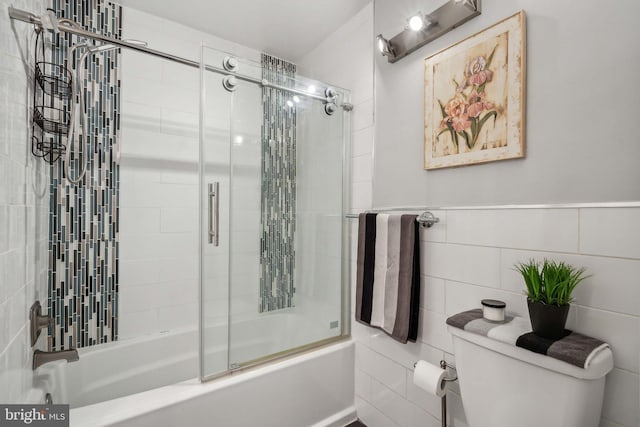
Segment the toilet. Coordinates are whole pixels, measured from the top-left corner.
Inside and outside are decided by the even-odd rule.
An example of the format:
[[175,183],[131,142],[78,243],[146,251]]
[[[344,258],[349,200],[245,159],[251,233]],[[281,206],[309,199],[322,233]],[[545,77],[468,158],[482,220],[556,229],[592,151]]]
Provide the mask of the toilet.
[[559,360],[453,327],[448,327],[453,336],[456,365],[464,410],[469,427],[599,427],[606,375],[613,367],[613,356],[609,348],[599,352],[585,370]]

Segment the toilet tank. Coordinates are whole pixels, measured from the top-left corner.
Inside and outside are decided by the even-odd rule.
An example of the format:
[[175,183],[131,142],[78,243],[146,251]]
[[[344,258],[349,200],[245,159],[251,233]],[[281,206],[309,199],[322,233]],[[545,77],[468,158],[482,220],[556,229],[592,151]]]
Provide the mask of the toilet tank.
[[448,327],[453,336],[456,365],[464,410],[469,427],[599,427],[606,375],[613,367],[612,351],[608,348],[596,355],[586,370],[556,359],[453,327]]

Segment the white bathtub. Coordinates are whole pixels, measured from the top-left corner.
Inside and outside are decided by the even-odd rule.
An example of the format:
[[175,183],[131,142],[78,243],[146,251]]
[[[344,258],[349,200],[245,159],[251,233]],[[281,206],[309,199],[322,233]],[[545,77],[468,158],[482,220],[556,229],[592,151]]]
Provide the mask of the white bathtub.
[[70,421],[72,427],[123,426],[229,426],[318,427],[323,426],[340,427],[355,419],[354,396],[353,344],[349,341],[340,342],[317,350],[201,384],[197,379],[197,336],[195,331],[183,331],[104,345],[80,350],[80,361],[72,363],[58,362],[45,365],[37,371],[39,387],[52,394],[54,403],[69,403],[71,407]]

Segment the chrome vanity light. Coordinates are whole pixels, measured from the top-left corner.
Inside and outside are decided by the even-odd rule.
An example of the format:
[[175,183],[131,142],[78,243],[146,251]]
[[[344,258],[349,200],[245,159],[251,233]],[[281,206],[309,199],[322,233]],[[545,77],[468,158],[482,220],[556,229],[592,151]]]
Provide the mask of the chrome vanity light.
[[378,49],[382,55],[387,57],[388,62],[393,63],[403,58],[428,43],[481,14],[481,0],[450,0],[439,8],[428,14],[418,12],[409,17],[405,29],[390,39],[386,39],[381,33],[376,38]]
[[[390,58],[395,58],[396,55],[392,45],[390,41],[385,38],[384,38],[382,34],[377,35],[377,45],[378,49],[383,56],[386,56]],[[390,62],[392,62],[391,59]]]

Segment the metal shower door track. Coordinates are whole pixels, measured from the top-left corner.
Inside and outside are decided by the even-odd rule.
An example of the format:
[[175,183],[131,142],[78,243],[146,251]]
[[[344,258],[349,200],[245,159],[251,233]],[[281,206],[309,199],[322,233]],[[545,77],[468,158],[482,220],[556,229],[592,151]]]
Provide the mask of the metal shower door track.
[[[164,52],[156,50],[140,45],[98,34],[78,28],[67,25],[59,25],[58,30],[78,36],[114,45],[161,58],[195,68],[200,68],[201,63],[191,60]],[[237,73],[221,68],[210,65],[204,65],[205,70],[224,75],[231,75],[240,80],[259,85],[263,87],[278,89],[286,92],[318,100],[324,103],[329,103],[335,101],[333,99],[318,95],[309,93],[305,91],[287,87],[270,82],[265,79],[261,79]],[[39,17],[29,12],[9,6],[8,11],[10,19],[31,23],[43,29],[42,21]],[[348,112],[352,109],[352,105],[347,103],[342,103],[341,107]]]

